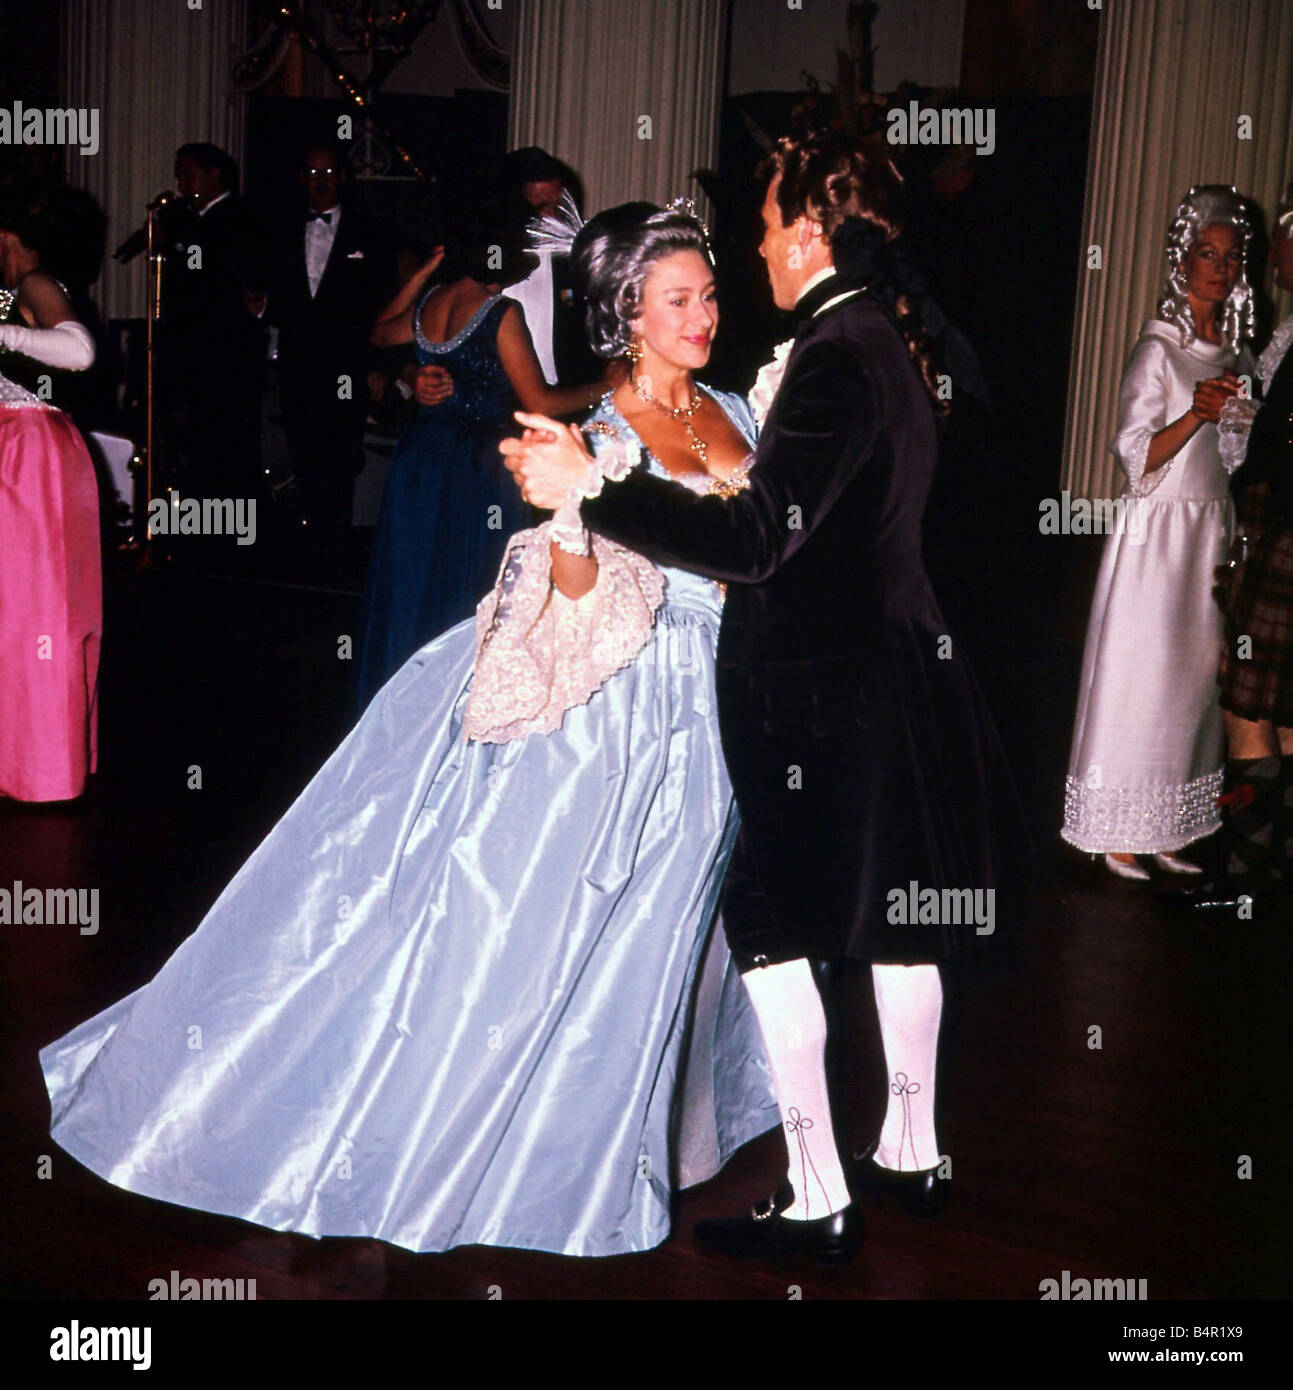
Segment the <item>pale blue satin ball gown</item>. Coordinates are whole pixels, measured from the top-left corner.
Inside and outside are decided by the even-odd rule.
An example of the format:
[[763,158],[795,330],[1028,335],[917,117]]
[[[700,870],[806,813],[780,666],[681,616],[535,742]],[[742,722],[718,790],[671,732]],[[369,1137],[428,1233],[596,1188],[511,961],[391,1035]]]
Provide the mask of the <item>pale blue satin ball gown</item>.
[[[711,1176],[741,1144],[780,1122],[757,1025],[716,923],[717,896],[738,823],[718,737],[713,673],[722,591],[700,577],[665,568],[666,593],[645,649],[552,732],[500,744],[465,741],[461,730],[476,646],[473,621],[462,622],[416,652],[378,693],[359,722],[153,980],[41,1051],[56,1142],[87,1167],[123,1189],[284,1231],[375,1238],[421,1252],[480,1242],[589,1256],[648,1250],[669,1236],[672,1191]],[[743,398],[713,393],[751,442],[754,424]],[[607,400],[594,415],[629,430]]]

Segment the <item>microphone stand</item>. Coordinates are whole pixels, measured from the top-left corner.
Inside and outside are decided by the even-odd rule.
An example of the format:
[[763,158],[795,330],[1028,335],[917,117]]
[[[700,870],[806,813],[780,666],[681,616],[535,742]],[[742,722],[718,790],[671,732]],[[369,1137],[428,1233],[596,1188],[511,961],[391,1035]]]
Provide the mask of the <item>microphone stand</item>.
[[159,220],[164,209],[172,204],[173,199],[163,195],[148,206],[145,223],[148,279],[146,322],[145,395],[145,423],[143,448],[137,451],[130,465],[138,480],[142,472],[143,490],[142,524],[137,509],[135,535],[130,547],[137,553],[141,566],[146,568],[155,563],[154,541],[149,524],[150,503],[154,498],[163,460],[159,444],[157,389],[157,327],[162,313],[164,249]]

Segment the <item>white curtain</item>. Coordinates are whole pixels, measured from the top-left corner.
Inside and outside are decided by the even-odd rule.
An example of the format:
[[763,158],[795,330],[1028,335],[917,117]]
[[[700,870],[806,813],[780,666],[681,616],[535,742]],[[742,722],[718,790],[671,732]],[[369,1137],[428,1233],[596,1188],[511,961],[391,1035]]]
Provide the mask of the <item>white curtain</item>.
[[663,204],[678,196],[692,196],[705,216],[702,190],[690,179],[693,169],[715,165],[725,36],[725,0],[521,0],[513,48],[509,148],[538,144],[573,167],[585,183],[586,215],[628,200],[645,199]]
[[99,109],[100,149],[97,156],[82,158],[73,153],[67,161],[70,180],[95,196],[108,216],[108,258],[96,291],[104,317],[142,317],[146,311],[146,258],[141,255],[124,268],[111,259],[110,253],[143,220],[145,205],[162,189],[173,188],[174,151],[184,142],[206,140],[227,149],[241,165],[244,157],[245,98],[233,93],[229,80],[230,63],[245,47],[246,0],[202,0],[201,8],[190,9],[184,0],[62,0],[62,102],[68,106]]
[[[1268,221],[1293,170],[1293,3],[1282,0],[1104,0],[1096,78],[1081,251],[1084,268],[1089,245],[1101,247],[1103,269],[1081,269],[1071,358],[1062,488],[1090,497],[1118,495],[1125,481],[1107,447],[1113,433],[1120,376],[1142,321],[1153,317],[1165,270],[1165,237],[1170,214],[1191,184],[1230,183],[1263,207]],[[1251,138],[1241,138],[1240,117],[1251,118]],[[1249,279],[1260,282],[1265,266],[1249,265]],[[1292,307],[1286,294],[1276,302],[1282,318]]]

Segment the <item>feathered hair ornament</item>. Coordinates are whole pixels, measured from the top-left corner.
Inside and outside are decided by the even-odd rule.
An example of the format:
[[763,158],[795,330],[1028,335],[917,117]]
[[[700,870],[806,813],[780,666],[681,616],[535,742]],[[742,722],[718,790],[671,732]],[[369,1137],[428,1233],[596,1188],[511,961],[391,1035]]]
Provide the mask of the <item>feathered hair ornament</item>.
[[558,256],[569,256],[575,237],[584,225],[584,221],[569,190],[563,188],[556,207],[553,211],[530,219],[527,224],[526,248],[538,252],[549,252]]

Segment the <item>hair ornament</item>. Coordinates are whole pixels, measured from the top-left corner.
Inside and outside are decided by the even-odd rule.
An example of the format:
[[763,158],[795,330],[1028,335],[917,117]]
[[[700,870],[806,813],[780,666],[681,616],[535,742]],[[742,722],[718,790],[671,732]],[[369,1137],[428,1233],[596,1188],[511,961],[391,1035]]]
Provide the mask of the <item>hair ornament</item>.
[[536,252],[549,252],[558,256],[570,256],[574,239],[584,225],[584,220],[569,190],[563,188],[555,209],[548,213],[533,217],[527,222],[526,248]]
[[694,199],[688,196],[680,196],[673,199],[668,205],[668,210],[689,217],[699,225],[702,231],[707,259],[713,264],[713,256],[710,231],[706,223],[700,216]]

